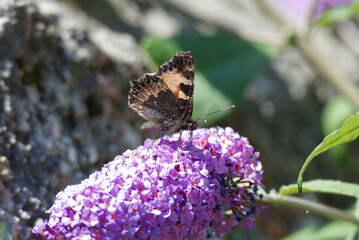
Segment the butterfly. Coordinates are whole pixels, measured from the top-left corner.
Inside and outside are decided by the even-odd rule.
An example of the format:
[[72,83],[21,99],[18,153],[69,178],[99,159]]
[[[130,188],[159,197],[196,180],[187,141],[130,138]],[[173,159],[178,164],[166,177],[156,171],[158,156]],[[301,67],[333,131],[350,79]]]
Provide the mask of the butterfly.
[[141,128],[153,132],[157,132],[156,137],[160,131],[177,132],[182,132],[184,130],[193,130],[199,127],[198,123],[191,118],[193,107],[194,77],[195,67],[194,59],[190,51],[184,52],[178,50],[174,57],[169,61],[160,66],[156,72],[151,74],[148,73],[137,80],[131,80],[130,85],[131,86],[128,97],[128,105],[147,121],[143,124]]

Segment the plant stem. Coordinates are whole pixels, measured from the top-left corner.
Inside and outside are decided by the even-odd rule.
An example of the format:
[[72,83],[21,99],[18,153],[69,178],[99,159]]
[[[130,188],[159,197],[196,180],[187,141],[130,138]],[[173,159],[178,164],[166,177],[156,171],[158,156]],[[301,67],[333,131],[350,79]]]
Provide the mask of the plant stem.
[[340,210],[336,208],[319,203],[309,200],[297,197],[291,196],[280,196],[280,194],[275,194],[271,193],[269,194],[264,194],[262,199],[257,201],[260,202],[275,204],[280,204],[301,209],[311,212],[313,212],[319,215],[326,217],[330,219],[347,221],[359,226],[359,218],[347,213],[347,212]]

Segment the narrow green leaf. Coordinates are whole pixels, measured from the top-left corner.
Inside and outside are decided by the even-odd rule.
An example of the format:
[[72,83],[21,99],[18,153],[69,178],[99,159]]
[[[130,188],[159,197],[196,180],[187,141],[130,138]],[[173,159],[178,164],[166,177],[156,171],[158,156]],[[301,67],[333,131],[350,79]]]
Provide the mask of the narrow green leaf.
[[302,192],[302,184],[303,174],[306,168],[314,157],[323,152],[338,145],[349,142],[353,141],[359,134],[359,111],[357,113],[348,118],[342,125],[340,128],[324,138],[323,142],[318,145],[307,158],[299,174],[297,182],[299,192]]
[[[321,124],[323,131],[323,135],[325,136],[329,134],[340,127],[340,126],[345,120],[356,112],[356,109],[353,103],[346,98],[342,96],[337,96],[326,103],[321,114]],[[340,145],[335,147],[328,150],[328,153],[334,164],[344,169],[348,169],[350,159],[347,152],[347,145]]]
[[339,95],[335,97],[326,103],[321,114],[321,123],[324,135],[327,135],[331,133],[340,127],[343,122],[352,115],[355,114],[356,110],[354,104],[347,98]]
[[[304,182],[303,184],[302,191],[305,192],[312,192],[325,193],[343,195],[352,197],[357,198],[359,198],[359,186],[358,184],[348,183],[336,180],[329,180],[317,179],[319,180],[315,180]],[[280,196],[298,193],[298,189],[296,184],[289,184],[291,185],[282,186],[280,189]]]

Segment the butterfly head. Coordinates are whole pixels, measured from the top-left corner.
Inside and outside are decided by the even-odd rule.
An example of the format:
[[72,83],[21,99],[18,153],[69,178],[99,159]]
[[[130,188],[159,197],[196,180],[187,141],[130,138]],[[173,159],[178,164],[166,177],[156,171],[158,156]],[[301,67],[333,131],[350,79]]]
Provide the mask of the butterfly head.
[[194,130],[198,128],[199,128],[199,124],[197,123],[198,122],[191,119],[190,119],[184,123],[178,131],[183,130]]

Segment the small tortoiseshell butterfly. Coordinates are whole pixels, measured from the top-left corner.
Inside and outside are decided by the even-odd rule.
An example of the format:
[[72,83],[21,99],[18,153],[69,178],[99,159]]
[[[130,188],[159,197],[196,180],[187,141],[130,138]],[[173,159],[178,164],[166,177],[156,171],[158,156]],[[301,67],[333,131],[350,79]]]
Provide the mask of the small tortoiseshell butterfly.
[[129,106],[141,115],[141,116],[148,121],[144,123],[141,128],[154,132],[166,131],[173,132],[185,130],[193,130],[199,127],[196,121],[191,119],[193,108],[193,101],[194,79],[195,66],[193,57],[190,51],[185,52],[177,51],[176,55],[169,61],[160,66],[156,72],[152,74],[146,74],[137,80],[130,81],[131,87],[128,99]]

